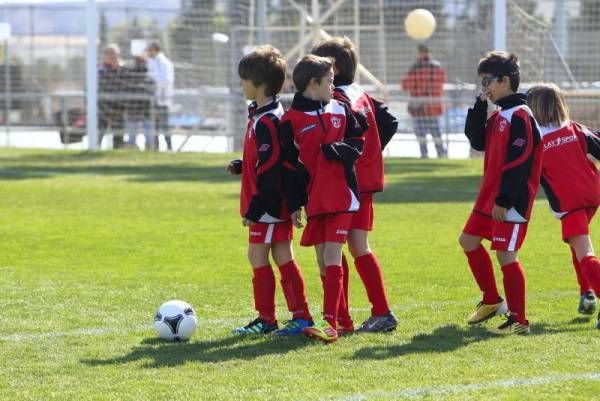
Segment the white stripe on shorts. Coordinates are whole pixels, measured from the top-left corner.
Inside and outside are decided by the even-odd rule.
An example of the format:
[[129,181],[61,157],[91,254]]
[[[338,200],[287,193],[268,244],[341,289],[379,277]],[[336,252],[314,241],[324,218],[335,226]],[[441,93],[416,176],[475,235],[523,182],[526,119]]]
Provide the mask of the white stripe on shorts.
[[514,251],[518,237],[519,230],[520,224],[516,223],[515,223],[507,251]]
[[272,239],[273,232],[275,225],[274,223],[268,225],[267,231],[265,235],[265,239],[264,243],[269,244],[271,243]]

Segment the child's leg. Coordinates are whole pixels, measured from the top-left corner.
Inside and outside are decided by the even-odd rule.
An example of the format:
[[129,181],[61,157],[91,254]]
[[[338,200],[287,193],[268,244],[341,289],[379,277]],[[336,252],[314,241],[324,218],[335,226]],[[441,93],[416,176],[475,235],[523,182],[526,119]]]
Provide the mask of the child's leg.
[[283,241],[273,244],[271,251],[274,261],[278,265],[281,276],[280,282],[287,302],[288,309],[292,314],[293,318],[301,318],[307,320],[311,320],[312,318],[309,311],[307,301],[305,290],[305,282],[301,271],[295,261],[292,248],[291,241]]
[[385,289],[382,271],[376,256],[372,253],[368,243],[368,231],[358,229],[354,229],[349,231],[348,240],[349,249],[354,259],[354,263],[364,285],[367,293],[368,298],[372,306],[372,315],[379,316],[386,315],[390,310]]
[[253,279],[252,279],[255,304],[255,308],[258,312],[261,319],[270,324],[276,323],[275,310],[275,277],[269,262],[268,256],[271,245],[267,244],[250,243],[248,250],[248,258],[253,268]]
[[497,304],[500,297],[497,289],[493,266],[489,253],[486,250],[482,245],[482,237],[471,235],[463,232],[459,238],[459,242],[467,257],[469,266],[476,281],[483,295],[483,304]]
[[588,279],[591,286],[596,294],[600,294],[600,262],[595,256],[589,235],[581,235],[568,238],[568,241],[574,251],[581,268],[583,275]]
[[332,242],[325,242],[322,246],[322,256],[325,267],[324,306],[323,311],[324,319],[335,329],[337,326],[337,318],[340,298],[343,288],[343,271],[341,266],[342,260],[342,243]]
[[528,325],[525,312],[525,277],[524,272],[520,263],[517,259],[517,251],[503,251],[497,250],[497,259],[502,267],[504,289],[508,308],[514,320],[525,325]]
[[572,261],[576,274],[577,281],[580,287],[580,296],[585,294],[588,291],[592,289],[588,279],[583,273],[581,265],[577,259],[576,252],[572,246],[570,246],[570,249],[572,257]]
[[349,268],[348,263],[346,257],[344,253],[342,253],[342,271],[343,277],[342,284],[343,282],[342,292],[340,297],[338,313],[338,320],[343,327],[348,328],[353,327],[353,322],[349,310]]

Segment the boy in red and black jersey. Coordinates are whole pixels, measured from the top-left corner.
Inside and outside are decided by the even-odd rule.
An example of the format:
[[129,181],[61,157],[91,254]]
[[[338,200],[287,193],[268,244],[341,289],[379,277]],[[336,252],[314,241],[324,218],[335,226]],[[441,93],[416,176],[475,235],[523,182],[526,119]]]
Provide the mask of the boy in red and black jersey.
[[[588,154],[600,161],[600,136],[581,125],[569,120],[568,108],[564,96],[555,84],[538,84],[529,89],[527,96],[528,104],[540,126],[543,145],[543,154],[541,183],[550,204],[552,212],[561,222],[563,240],[571,247],[572,259],[580,287],[579,313],[590,315],[594,313],[596,305],[595,293],[600,295],[600,263],[595,255],[590,238],[589,225],[600,203],[600,174],[594,163],[588,159]],[[600,328],[600,320],[596,326]]]
[[[353,81],[358,63],[358,56],[354,45],[348,37],[334,37],[316,45],[311,51],[315,55],[334,58],[334,98],[349,105],[354,113],[360,113],[367,119],[368,128],[364,135],[365,141],[363,153],[356,163],[357,178],[360,191],[360,208],[353,216],[348,237],[348,247],[366,290],[368,298],[372,306],[371,315],[358,329],[359,332],[379,332],[395,330],[397,324],[397,320],[390,308],[385,289],[382,271],[375,254],[370,250],[367,233],[373,229],[373,194],[384,189],[384,167],[382,151],[396,132],[398,121],[388,110],[384,103],[373,98]],[[344,279],[344,291],[340,300],[339,321],[340,332],[350,332],[354,330],[348,307],[348,267],[345,257],[343,257]]]
[[[524,334],[529,332],[529,325],[525,313],[525,275],[516,255],[524,240],[540,178],[542,149],[540,133],[536,122],[526,103],[525,95],[517,93],[520,80],[520,69],[517,57],[511,53],[495,51],[488,53],[479,63],[478,70],[483,89],[473,108],[469,109],[465,126],[465,133],[474,149],[485,152],[483,179],[475,205],[459,239],[460,244],[465,252],[473,275],[483,295],[483,299],[468,320],[468,324],[478,324],[506,311],[506,305],[497,290],[491,258],[481,244],[484,238],[490,240],[502,268],[504,288],[510,314],[506,322],[491,331],[498,334]],[[487,119],[487,99],[500,107]]]
[[[282,194],[281,175],[282,163],[277,126],[280,118],[283,114],[283,109],[276,96],[281,89],[285,78],[286,66],[285,60],[279,51],[267,45],[258,48],[241,59],[238,68],[243,90],[247,99],[255,101],[249,106],[249,120],[244,140],[243,159],[231,161],[227,169],[232,175],[242,174],[242,183],[240,199],[240,213],[242,217],[242,224],[249,227],[249,242],[248,257],[253,269],[253,287],[255,307],[259,314],[258,318],[246,325],[235,329],[235,334],[262,334],[273,332],[277,335],[301,334],[303,329],[312,324],[312,319],[308,308],[303,277],[294,259],[291,243],[293,232],[292,223]],[[281,273],[281,282],[288,307],[293,317],[282,330],[278,328],[275,312],[275,277],[269,261],[270,252]]]
[[[359,194],[354,165],[360,156],[363,148],[363,133],[367,126],[365,119],[357,120],[346,104],[332,100],[333,80],[333,62],[328,58],[309,55],[301,59],[293,71],[293,80],[297,90],[290,108],[282,118],[279,126],[280,136],[288,167],[297,169],[296,178],[285,179],[287,197],[291,211],[304,204],[308,220],[301,242],[302,246],[315,246],[324,289],[324,320],[303,330],[306,335],[326,342],[337,341],[337,318],[340,299],[343,287],[342,247],[346,240],[354,212],[359,209]],[[299,222],[299,210],[292,212],[292,221]]]

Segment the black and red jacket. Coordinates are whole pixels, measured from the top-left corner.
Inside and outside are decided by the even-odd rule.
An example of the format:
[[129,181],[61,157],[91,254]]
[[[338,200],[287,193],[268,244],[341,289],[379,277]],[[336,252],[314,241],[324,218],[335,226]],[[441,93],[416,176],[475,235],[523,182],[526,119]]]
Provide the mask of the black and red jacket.
[[600,161],[600,137],[597,133],[593,133],[585,127],[576,123],[569,121],[560,127],[541,127],[543,146],[542,174],[541,183],[554,215],[559,219],[571,212],[581,209],[600,206],[600,174],[594,163],[587,158],[588,153]]
[[306,213],[309,218],[323,214],[357,211],[359,207],[359,191],[354,166],[362,152],[364,142],[363,133],[367,127],[366,120],[353,115],[348,105],[334,100],[327,103],[309,99],[296,92],[290,109],[283,116],[279,125],[279,132],[284,154],[284,172],[296,172],[284,177],[284,189],[291,211],[296,210],[302,205],[306,205]]
[[390,114],[388,108],[384,103],[373,98],[362,89],[358,84],[337,77],[334,81],[335,88],[334,93],[334,98],[350,105],[353,112],[362,114],[367,119],[368,129],[364,134],[365,142],[363,152],[356,165],[358,183],[361,194],[384,191],[384,175],[383,150],[397,130],[398,122],[396,118]]
[[240,197],[240,215],[254,222],[271,223],[289,220],[289,215],[282,195],[281,184],[281,158],[280,145],[277,134],[277,125],[284,111],[278,100],[274,100],[270,103],[257,109],[254,102],[249,107],[249,119],[245,135],[241,165],[242,182]]
[[539,186],[542,161],[542,147],[539,127],[526,103],[525,95],[516,93],[501,99],[496,103],[501,108],[493,112],[487,121],[487,102],[478,99],[473,108],[469,109],[465,126],[465,133],[474,149],[485,152],[483,177],[478,197],[474,206],[474,212],[490,216],[494,204],[508,209],[505,219],[510,222],[525,222],[529,220],[535,196]]

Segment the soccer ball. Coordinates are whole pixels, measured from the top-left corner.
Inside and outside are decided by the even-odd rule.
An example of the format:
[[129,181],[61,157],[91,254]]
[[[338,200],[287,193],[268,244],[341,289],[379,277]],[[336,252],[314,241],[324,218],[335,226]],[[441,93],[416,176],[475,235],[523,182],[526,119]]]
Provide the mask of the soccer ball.
[[154,327],[161,339],[172,341],[181,341],[189,339],[195,331],[197,324],[196,314],[193,308],[186,302],[179,300],[171,300],[164,303],[159,307],[154,319]]
[[416,40],[424,40],[429,38],[434,33],[436,26],[436,22],[435,18],[431,12],[425,9],[414,9],[408,13],[405,19],[405,30],[410,37]]

